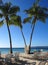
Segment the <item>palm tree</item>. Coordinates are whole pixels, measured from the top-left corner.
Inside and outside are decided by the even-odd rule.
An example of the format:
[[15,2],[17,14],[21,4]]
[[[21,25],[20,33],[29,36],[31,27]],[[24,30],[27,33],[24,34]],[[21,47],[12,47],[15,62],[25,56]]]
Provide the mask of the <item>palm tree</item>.
[[24,19],[23,23],[29,23],[27,22],[31,23],[32,27],[31,25],[32,29],[31,27],[32,31],[31,30],[30,40],[29,49],[28,53],[30,53],[31,45],[33,35],[36,22],[39,20],[41,20],[39,21],[45,23],[45,21],[48,16],[47,11],[48,13],[48,9],[44,7],[42,7],[38,5],[39,1],[40,0],[37,0],[33,5],[32,7],[27,10],[24,11],[29,15],[28,17]]
[[[11,24],[11,25],[18,26],[20,29],[24,42],[26,48],[26,45],[27,47],[26,42],[23,31],[22,30],[23,26],[22,25],[22,21],[20,16],[15,16],[17,17],[14,16],[12,17],[13,21]],[[25,50],[25,52],[26,52],[26,51]]]
[[[12,53],[12,44],[11,35],[9,27],[12,23],[13,21],[14,23],[13,19],[13,17],[15,17],[14,20],[15,19],[17,15],[16,14],[19,10],[20,12],[20,8],[17,6],[11,6],[13,5],[9,2],[10,3],[7,3],[0,5],[0,18],[2,18],[2,21],[0,21],[0,26],[2,26],[2,24],[6,23],[9,36],[10,46],[10,53]],[[4,23],[4,21],[5,21],[5,22]]]

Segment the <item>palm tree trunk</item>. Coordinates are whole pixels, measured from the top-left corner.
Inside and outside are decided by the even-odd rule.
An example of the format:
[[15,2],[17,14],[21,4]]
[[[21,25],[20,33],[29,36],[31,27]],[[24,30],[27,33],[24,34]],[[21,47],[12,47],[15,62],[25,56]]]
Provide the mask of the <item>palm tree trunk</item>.
[[26,53],[28,54],[27,47],[26,41],[23,33],[22,29],[21,28],[21,31],[22,35],[25,45],[25,50],[24,48],[25,52]]
[[29,53],[31,49],[31,44],[33,35],[36,22],[36,15],[35,18],[33,19],[34,25],[33,23],[31,34],[30,39],[29,50],[30,48]]
[[35,26],[35,24],[33,24],[33,27],[31,32],[30,41],[30,46],[31,48],[31,43],[33,35],[34,30]]
[[12,44],[11,37],[10,30],[8,25],[8,21],[6,22],[8,31],[9,36],[10,46],[10,53],[12,54],[13,53],[12,50]]
[[25,47],[26,45],[27,47],[26,42],[22,29],[21,30],[22,35],[25,45]]

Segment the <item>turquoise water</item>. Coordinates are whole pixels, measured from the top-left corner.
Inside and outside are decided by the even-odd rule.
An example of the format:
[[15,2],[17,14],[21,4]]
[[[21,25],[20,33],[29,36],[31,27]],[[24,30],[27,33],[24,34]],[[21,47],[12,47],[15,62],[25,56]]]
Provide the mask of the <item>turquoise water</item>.
[[[48,47],[32,47],[31,50],[31,52],[36,51],[34,50],[38,51],[42,49],[43,51],[48,52]],[[11,48],[0,48],[0,52],[3,54],[5,54],[9,53],[10,49]],[[13,49],[13,53],[20,52],[22,52],[20,53],[24,52],[24,48],[13,48],[12,51]]]
[[[10,52],[10,48],[0,48],[0,52],[3,54],[6,54]],[[12,51],[13,49],[13,53],[20,52],[24,52],[24,49],[22,48],[13,48]]]

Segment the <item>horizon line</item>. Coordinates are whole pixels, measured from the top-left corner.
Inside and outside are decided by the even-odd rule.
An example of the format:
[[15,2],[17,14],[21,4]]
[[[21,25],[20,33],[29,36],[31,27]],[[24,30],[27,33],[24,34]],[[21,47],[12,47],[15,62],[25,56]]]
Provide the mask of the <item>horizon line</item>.
[[[31,46],[31,48],[34,47],[48,47],[48,46]],[[23,47],[11,47],[14,48],[25,48]],[[11,48],[9,47],[0,47],[1,48]]]

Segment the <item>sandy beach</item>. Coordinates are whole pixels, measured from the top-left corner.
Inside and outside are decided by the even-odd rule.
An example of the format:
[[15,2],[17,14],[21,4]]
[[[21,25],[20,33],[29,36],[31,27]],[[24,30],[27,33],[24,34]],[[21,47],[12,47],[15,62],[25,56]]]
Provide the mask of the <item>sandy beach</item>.
[[[22,52],[19,56],[19,60],[17,56],[15,61],[15,57],[13,58],[11,58],[11,62],[9,62],[5,63],[5,64],[6,65],[6,64],[8,65],[12,64],[10,65],[48,65],[48,60],[46,61],[47,60],[42,60],[32,59],[25,57],[22,56],[27,56],[29,57],[29,55],[27,54],[22,55],[24,54]],[[1,54],[2,59],[3,58],[6,58],[7,55],[5,54]],[[4,64],[4,63],[5,62],[0,61],[0,65],[2,65]],[[30,54],[30,56],[31,56],[31,55]],[[2,64],[1,64],[1,63],[2,63]]]

